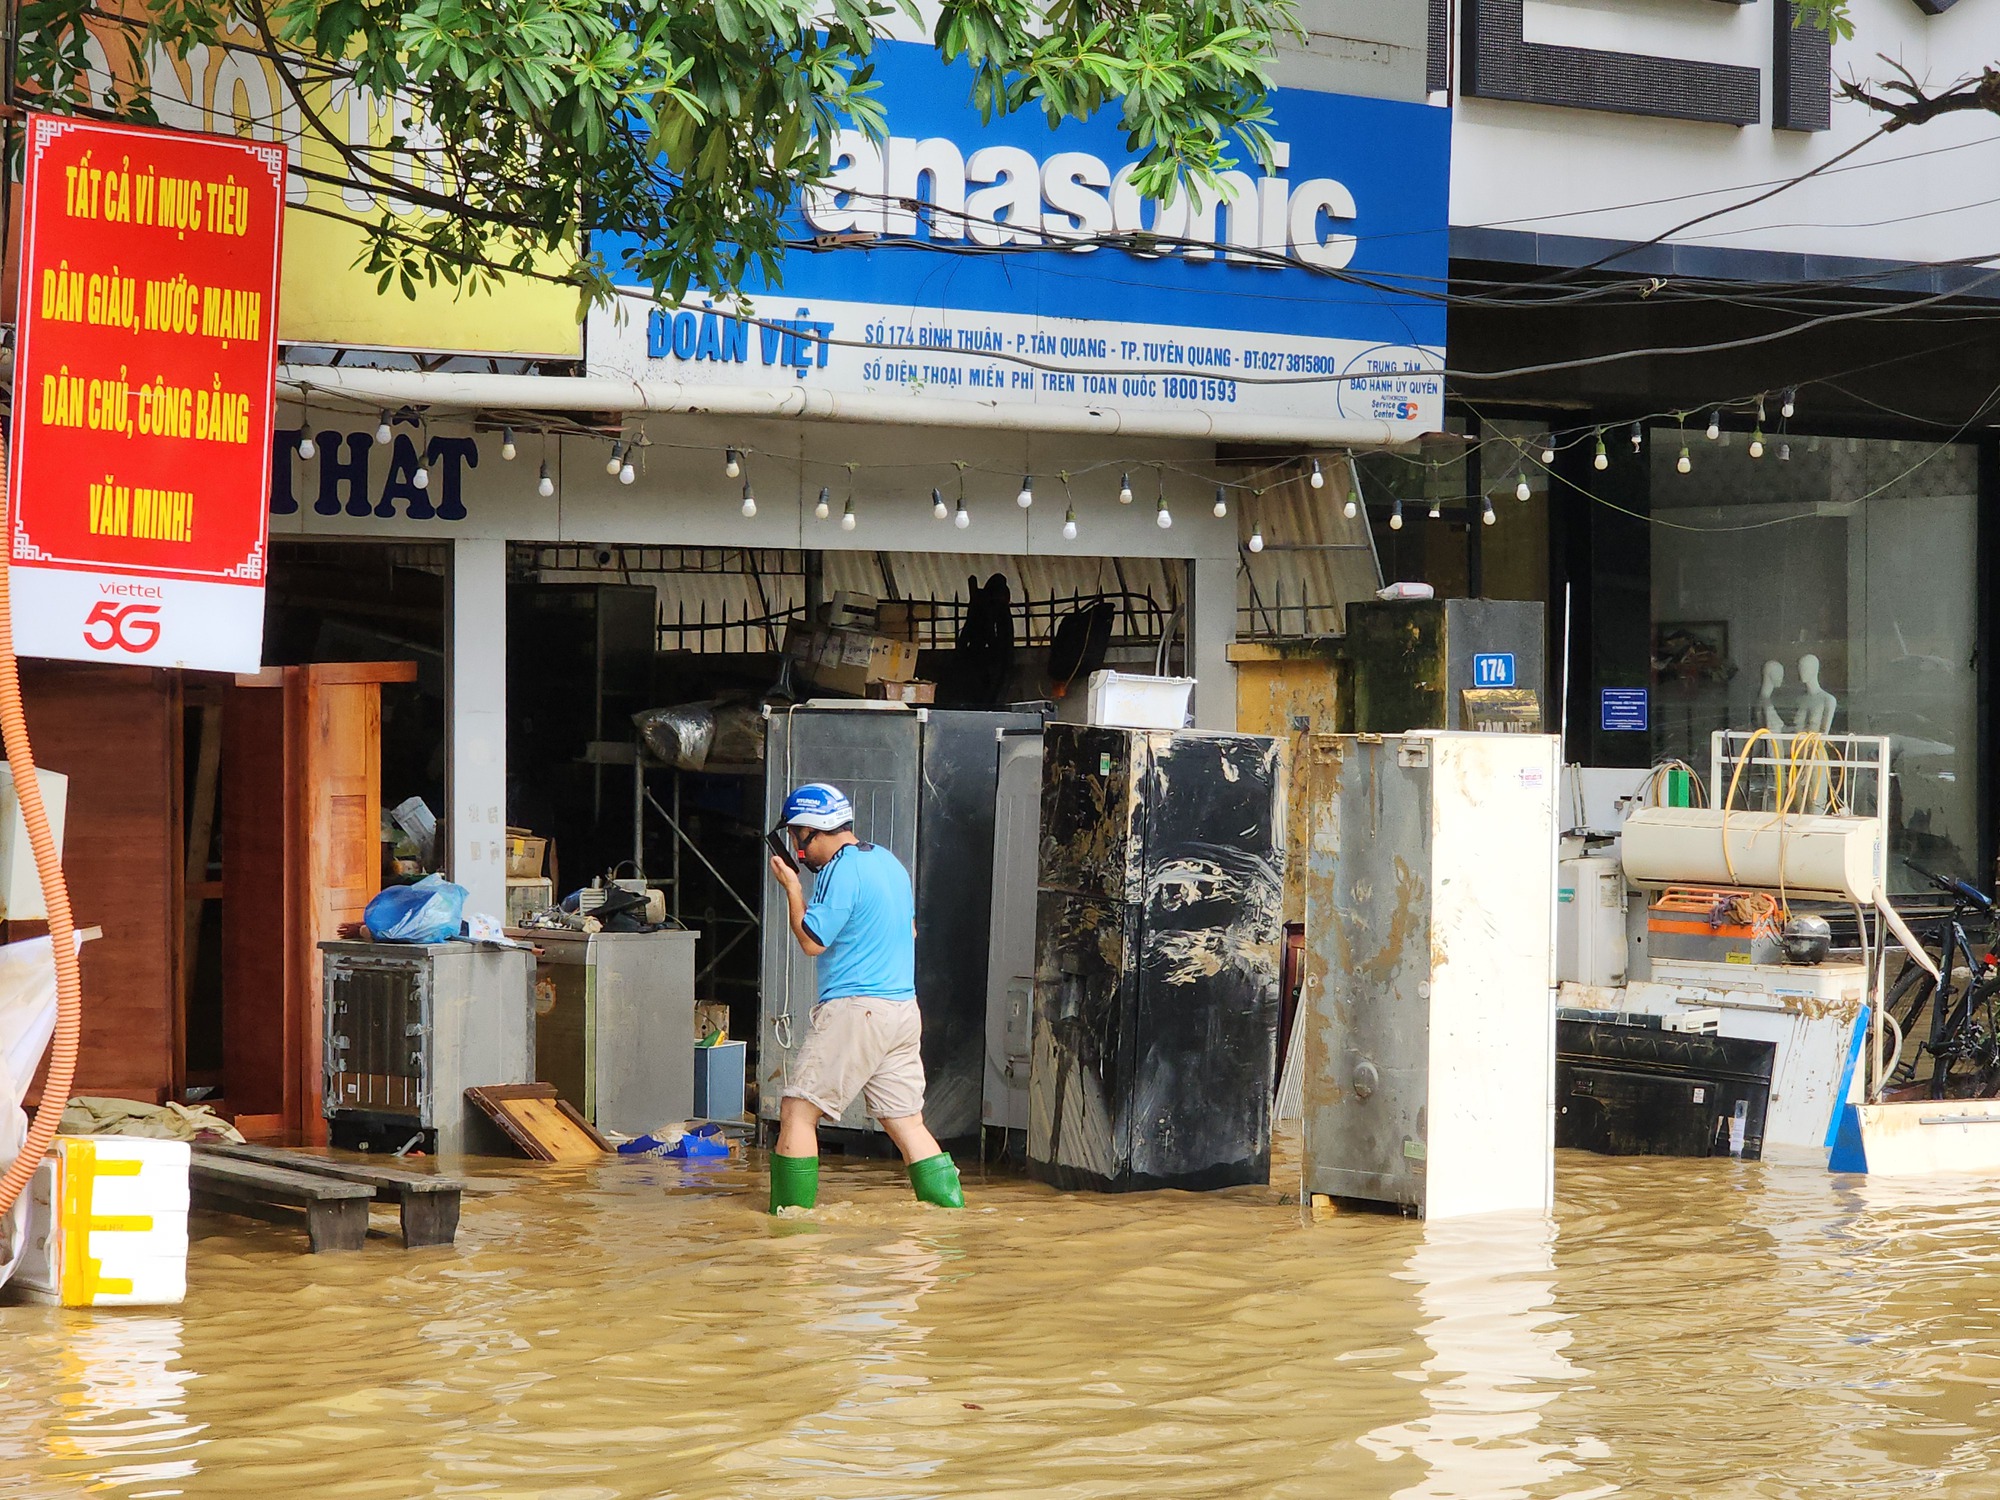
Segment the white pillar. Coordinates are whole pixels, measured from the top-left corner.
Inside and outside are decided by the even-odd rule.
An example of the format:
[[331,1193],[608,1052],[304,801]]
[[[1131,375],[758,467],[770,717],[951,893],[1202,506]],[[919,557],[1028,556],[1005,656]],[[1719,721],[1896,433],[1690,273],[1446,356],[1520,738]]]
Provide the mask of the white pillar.
[[1236,725],[1235,670],[1226,653],[1235,636],[1237,608],[1236,587],[1237,557],[1194,558],[1189,569],[1189,602],[1188,655],[1190,672],[1196,679],[1194,715],[1197,728],[1234,732]]
[[447,778],[450,842],[449,877],[469,890],[467,911],[505,920],[506,722],[506,543],[499,540],[453,540],[452,549],[447,684],[448,741]]

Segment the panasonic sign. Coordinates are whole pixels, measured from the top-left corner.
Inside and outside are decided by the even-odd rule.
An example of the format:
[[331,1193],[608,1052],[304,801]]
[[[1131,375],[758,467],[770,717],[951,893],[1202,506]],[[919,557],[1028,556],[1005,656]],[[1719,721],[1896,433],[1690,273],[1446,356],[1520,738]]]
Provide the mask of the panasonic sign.
[[[678,304],[593,313],[587,335],[590,370],[611,376],[767,390],[774,379],[831,393],[1180,413],[1239,431],[1312,430],[1314,421],[1367,421],[1410,436],[1441,426],[1447,233],[1450,111],[1419,104],[1283,89],[1270,95],[1273,158],[1267,171],[1243,159],[1208,192],[1145,197],[1132,184],[1138,163],[1112,110],[1051,129],[1039,111],[984,122],[971,100],[971,72],[917,43],[883,42],[872,57],[888,127],[879,139],[851,127],[838,133],[829,178],[803,196],[777,279],[745,285],[742,297],[694,293]],[[611,238],[593,241],[614,269],[635,247]]]
[[[828,186],[808,193],[803,213],[818,232],[929,238],[988,246],[1057,244],[1112,235],[1149,235],[1163,240],[1222,243],[1230,260],[1282,270],[1286,251],[1309,266],[1342,270],[1353,260],[1356,238],[1333,227],[1357,218],[1354,196],[1338,179],[1317,176],[1294,184],[1281,176],[1223,172],[1218,195],[1179,192],[1170,203],[1141,196],[1132,184],[1134,163],[1113,168],[1102,157],[1085,151],[1060,151],[1041,159],[1017,145],[986,145],[966,153],[949,137],[891,137],[879,143],[858,130],[840,132]],[[1217,251],[1198,243],[1157,248],[1194,261],[1213,259]],[[1290,165],[1291,145],[1276,141],[1272,161],[1280,174]]]

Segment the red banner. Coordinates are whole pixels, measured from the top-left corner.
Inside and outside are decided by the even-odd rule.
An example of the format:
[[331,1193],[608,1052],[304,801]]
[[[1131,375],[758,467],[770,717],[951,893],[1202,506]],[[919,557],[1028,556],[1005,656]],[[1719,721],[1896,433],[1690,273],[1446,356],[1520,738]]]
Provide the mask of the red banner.
[[27,655],[249,672],[260,666],[285,154],[284,146],[34,114],[28,123],[9,487],[11,586],[16,647]]

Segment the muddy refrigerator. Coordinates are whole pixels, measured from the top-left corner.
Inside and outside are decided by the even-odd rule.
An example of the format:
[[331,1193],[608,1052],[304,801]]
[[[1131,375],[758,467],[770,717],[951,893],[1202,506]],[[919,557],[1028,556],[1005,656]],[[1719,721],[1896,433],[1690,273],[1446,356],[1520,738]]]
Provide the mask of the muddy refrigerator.
[[[985,1074],[988,951],[996,800],[1002,732],[1041,728],[1040,712],[933,709],[857,702],[850,706],[813,704],[772,714],[767,724],[766,826],[775,825],[790,787],[820,780],[840,787],[854,804],[858,837],[888,847],[911,873],[917,907],[916,985],[922,1013],[926,1125],[942,1141],[966,1141],[980,1135]],[[783,893],[765,877],[758,1085],[760,1119],[774,1122],[793,1060],[807,1035],[815,993],[814,963],[791,937]],[[855,1131],[874,1128],[858,1098],[839,1123]]]
[[1511,733],[1422,732],[1405,735],[1317,735],[1308,742],[1307,957],[1301,1021],[1304,1183],[1309,1193],[1387,1203],[1430,1218],[1503,1211],[1547,1212],[1552,1200],[1555,1035],[1554,978],[1557,740],[1552,736]]
[[1284,784],[1277,741],[1259,736],[1066,725],[1050,725],[1045,739],[1027,1148],[1030,1173],[1063,1187],[1120,1191],[1170,1187],[1200,1189],[1268,1181],[1284,852]]

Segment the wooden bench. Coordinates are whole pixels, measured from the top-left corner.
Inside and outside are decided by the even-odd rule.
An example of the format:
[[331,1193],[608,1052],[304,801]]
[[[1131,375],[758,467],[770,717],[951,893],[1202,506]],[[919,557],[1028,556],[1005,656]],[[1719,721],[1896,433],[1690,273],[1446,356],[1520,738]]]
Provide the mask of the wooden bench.
[[247,1163],[367,1187],[375,1200],[398,1205],[402,1236],[406,1249],[452,1244],[459,1221],[463,1183],[454,1178],[362,1163],[352,1163],[309,1153],[249,1144],[217,1143],[199,1146],[197,1157]]
[[196,1152],[190,1164],[190,1188],[197,1203],[231,1212],[262,1216],[256,1210],[273,1206],[303,1210],[311,1252],[361,1249],[368,1231],[368,1210],[375,1191],[364,1185],[253,1162],[220,1158],[205,1150]]

